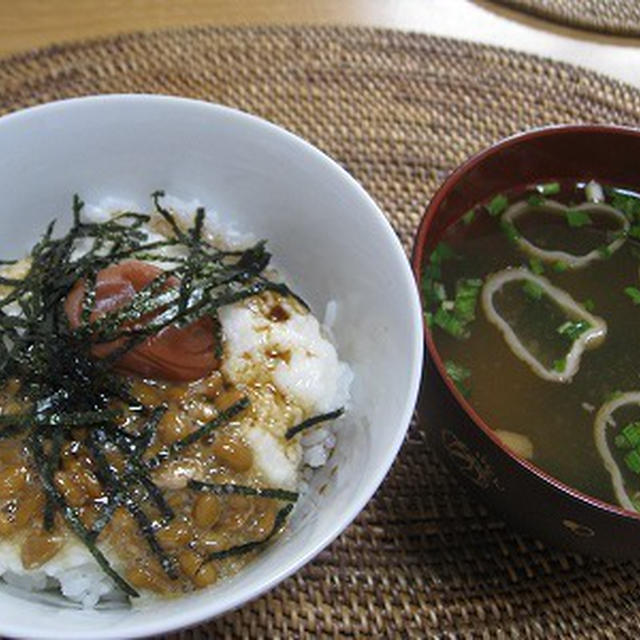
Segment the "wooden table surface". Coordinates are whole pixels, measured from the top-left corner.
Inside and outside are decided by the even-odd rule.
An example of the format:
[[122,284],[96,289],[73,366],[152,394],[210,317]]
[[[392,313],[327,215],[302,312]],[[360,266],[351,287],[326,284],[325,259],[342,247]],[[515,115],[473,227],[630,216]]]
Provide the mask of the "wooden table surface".
[[414,30],[507,46],[586,66],[640,86],[640,40],[599,35],[561,27],[502,8],[488,0],[0,0],[0,57],[46,45],[133,31],[192,25],[285,24],[355,24]]
[[433,8],[430,0],[101,0],[0,0],[0,55],[50,43],[135,30],[199,24],[234,24],[303,23],[373,24],[382,26],[427,29]]

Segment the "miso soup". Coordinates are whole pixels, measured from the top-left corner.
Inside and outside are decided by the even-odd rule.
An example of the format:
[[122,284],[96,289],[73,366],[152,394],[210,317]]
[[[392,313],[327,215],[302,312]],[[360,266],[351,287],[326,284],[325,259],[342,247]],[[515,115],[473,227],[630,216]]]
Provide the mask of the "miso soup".
[[577,180],[529,186],[497,195],[474,208],[449,227],[428,254],[422,282],[426,319],[450,377],[477,413],[516,454],[530,459],[546,472],[574,488],[605,501],[640,512],[640,195],[624,186]]

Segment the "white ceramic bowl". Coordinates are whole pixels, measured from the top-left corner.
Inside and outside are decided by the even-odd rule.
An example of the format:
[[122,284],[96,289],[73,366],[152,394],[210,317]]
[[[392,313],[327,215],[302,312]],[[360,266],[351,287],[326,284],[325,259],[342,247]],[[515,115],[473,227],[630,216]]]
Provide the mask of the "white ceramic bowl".
[[[36,638],[115,638],[144,636],[192,625],[240,605],[264,592],[304,565],[338,535],[367,503],[387,472],[405,435],[416,398],[422,362],[422,327],[420,306],[414,280],[400,243],[378,207],[354,179],[324,154],[299,138],[260,119],[225,107],[179,98],[125,95],[92,97],[48,104],[0,118],[0,222],[0,256],[17,257],[29,248],[51,218],[64,219],[69,213],[72,194],[77,191],[87,202],[98,202],[109,195],[144,203],[158,187],[184,200],[198,199],[243,230],[268,239],[268,247],[320,318],[329,299],[339,303],[334,330],[340,356],[351,364],[355,374],[349,418],[343,420],[336,453],[338,469],[326,492],[311,491],[284,534],[237,576],[215,587],[183,598],[132,609],[112,611],[81,611],[32,602],[0,589],[0,635]],[[325,481],[321,474],[313,480],[316,488]]]

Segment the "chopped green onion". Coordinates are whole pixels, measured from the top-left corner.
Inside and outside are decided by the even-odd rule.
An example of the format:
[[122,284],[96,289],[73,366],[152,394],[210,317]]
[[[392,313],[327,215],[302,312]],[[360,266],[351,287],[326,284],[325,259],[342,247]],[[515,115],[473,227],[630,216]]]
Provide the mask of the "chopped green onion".
[[446,310],[441,305],[437,310],[433,316],[433,323],[454,337],[459,338],[466,337],[466,332],[464,324],[452,313]]
[[599,247],[598,246],[597,250],[599,254],[603,259],[607,259],[611,257],[612,253],[611,248],[607,245],[603,245]]
[[552,266],[553,270],[559,273],[565,272],[569,267],[568,263],[564,261],[557,261]]
[[566,218],[569,226],[575,228],[579,228],[586,225],[592,224],[592,221],[589,215],[585,212],[581,210],[569,209],[566,213]]
[[579,320],[574,322],[568,321],[559,327],[557,328],[557,332],[573,341],[577,339],[581,335],[591,327],[591,324],[585,320]]
[[630,221],[640,221],[640,199],[636,196],[620,192],[619,190],[613,189],[607,189],[607,193],[611,196],[611,205],[626,215]]
[[508,204],[508,199],[503,194],[497,194],[486,206],[488,213],[492,216],[496,216],[500,214],[507,208]]
[[635,224],[630,227],[627,233],[631,237],[636,239],[640,239],[640,224]]
[[628,424],[622,429],[620,434],[616,438],[616,445],[621,446],[619,443],[619,439],[624,442],[624,448],[637,448],[640,444],[640,421],[636,421]]
[[472,223],[475,217],[475,213],[476,213],[474,209],[471,209],[461,217],[462,220],[465,225],[468,225]]
[[628,453],[624,456],[624,460],[628,468],[633,472],[640,475],[640,453],[636,448]]
[[605,394],[604,400],[605,402],[609,402],[621,396],[623,392],[620,390],[614,390]]
[[532,281],[526,281],[522,288],[526,295],[533,300],[540,300],[543,294],[543,290],[540,285]]
[[640,290],[633,286],[629,286],[624,289],[624,293],[629,297],[630,297],[634,305],[640,305]]
[[560,192],[560,186],[559,182],[548,182],[550,183],[540,184],[536,186],[536,190],[543,195],[551,195],[556,194]]
[[422,281],[422,289],[425,307],[429,308],[445,299],[446,299],[446,290],[441,282],[429,279],[426,274]]
[[539,258],[534,256],[529,259],[529,263],[530,269],[535,275],[540,275],[544,273],[544,267],[542,262]]
[[425,304],[428,308],[435,303],[441,302],[446,296],[444,285],[437,281],[442,277],[441,266],[441,262],[455,257],[455,253],[451,247],[444,242],[439,242],[434,249],[429,257],[429,262],[425,267],[422,282],[422,287]]
[[465,383],[471,375],[471,371],[467,368],[458,364],[451,360],[445,360],[445,369],[448,376],[454,383],[463,396],[467,398],[470,393],[470,389]]
[[513,223],[501,220],[500,227],[507,237],[510,242],[514,242],[521,236],[517,229]]
[[552,367],[554,371],[561,373],[565,371],[566,367],[566,358],[562,358],[560,359],[554,360]]
[[439,265],[445,260],[455,257],[455,253],[451,247],[445,242],[441,241],[436,246],[430,256],[430,263]]
[[483,283],[481,279],[460,279],[456,284],[456,291],[454,300],[439,300],[439,306],[432,317],[431,322],[457,339],[467,338],[469,334],[468,326],[475,318],[475,312],[478,295]]
[[464,323],[469,323],[475,319],[475,311],[478,295],[483,283],[481,279],[465,279],[459,281],[456,285],[456,293],[454,303],[454,311],[456,316]]
[[586,299],[583,303],[582,302],[583,306],[587,311],[592,312],[595,310],[595,304],[593,300],[591,299]]
[[460,365],[451,360],[447,360],[444,364],[448,376],[455,382],[462,382],[469,378],[471,374],[470,370],[462,365]]
[[620,434],[617,434],[614,439],[615,446],[621,449],[629,449],[632,447],[631,446],[627,439],[624,435]]
[[544,202],[544,198],[540,195],[536,193],[529,195],[527,199],[527,202],[530,206],[535,207],[542,205]]

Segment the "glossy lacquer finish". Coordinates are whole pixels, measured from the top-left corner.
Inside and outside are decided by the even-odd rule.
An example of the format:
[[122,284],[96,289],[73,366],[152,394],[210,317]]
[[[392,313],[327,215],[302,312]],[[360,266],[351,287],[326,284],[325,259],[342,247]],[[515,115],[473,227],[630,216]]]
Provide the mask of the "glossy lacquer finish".
[[[434,345],[430,330],[424,326],[427,350],[420,405],[420,409],[429,427],[431,444],[445,462],[470,490],[496,509],[508,520],[551,545],[582,553],[622,558],[640,557],[640,519],[638,515],[587,496],[560,482],[529,462],[513,455],[497,438],[446,377],[443,363]],[[498,192],[531,184],[566,178],[593,178],[603,182],[637,186],[640,182],[637,160],[640,156],[640,130],[604,126],[577,125],[543,128],[509,138],[474,156],[450,175],[431,201],[418,231],[412,259],[415,276],[421,281],[423,263],[445,228],[475,205]]]

